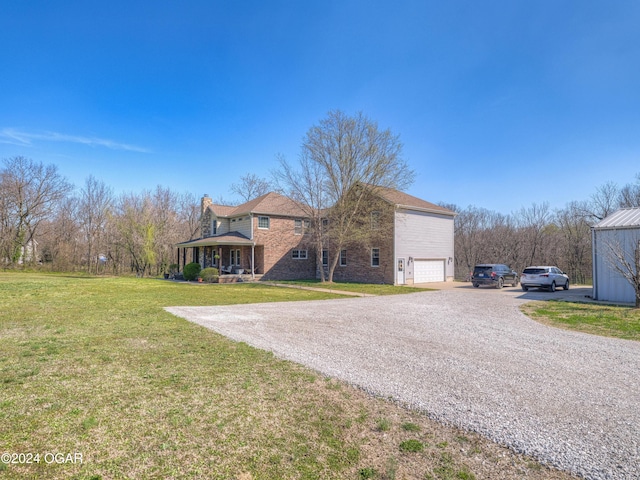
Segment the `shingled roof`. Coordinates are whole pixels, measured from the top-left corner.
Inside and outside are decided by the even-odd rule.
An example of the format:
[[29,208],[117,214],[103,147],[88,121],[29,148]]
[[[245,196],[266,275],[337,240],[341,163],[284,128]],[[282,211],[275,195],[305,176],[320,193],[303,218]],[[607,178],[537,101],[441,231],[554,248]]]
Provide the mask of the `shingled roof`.
[[444,207],[432,203],[413,196],[395,189],[377,186],[370,186],[375,193],[387,201],[399,207],[421,210],[448,215],[456,215],[456,212]]
[[[271,192],[238,206],[228,206],[213,204],[209,207],[217,217],[231,217],[249,214],[276,215],[281,215],[297,217],[302,217],[306,216],[303,209],[295,202],[286,196],[273,192]],[[456,212],[446,208],[421,199],[395,189],[377,186],[369,186],[373,192],[394,205],[403,208],[426,211],[446,215],[456,216]]]
[[301,207],[289,198],[275,192],[271,192],[235,207],[218,205],[214,204],[209,206],[218,217],[230,217],[247,214],[280,215],[304,217],[305,215]]

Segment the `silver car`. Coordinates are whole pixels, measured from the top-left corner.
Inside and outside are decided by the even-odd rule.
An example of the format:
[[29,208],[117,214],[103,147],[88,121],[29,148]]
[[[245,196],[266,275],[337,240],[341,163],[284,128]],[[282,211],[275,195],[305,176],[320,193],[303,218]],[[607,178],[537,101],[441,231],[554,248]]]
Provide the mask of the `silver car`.
[[544,288],[554,292],[557,287],[561,287],[565,290],[569,290],[569,277],[563,272],[555,266],[532,266],[525,268],[520,278],[521,287],[523,291],[527,291],[530,288]]

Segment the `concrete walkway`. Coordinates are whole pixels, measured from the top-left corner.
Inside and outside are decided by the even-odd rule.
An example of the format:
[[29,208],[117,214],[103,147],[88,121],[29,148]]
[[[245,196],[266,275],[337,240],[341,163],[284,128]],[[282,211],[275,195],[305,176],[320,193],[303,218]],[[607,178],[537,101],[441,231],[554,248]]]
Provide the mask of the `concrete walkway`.
[[318,287],[306,286],[294,284],[288,284],[265,282],[260,282],[267,285],[286,288],[291,288],[295,289],[306,290],[344,295],[358,297],[371,297],[376,295],[358,292],[347,291],[329,287]]

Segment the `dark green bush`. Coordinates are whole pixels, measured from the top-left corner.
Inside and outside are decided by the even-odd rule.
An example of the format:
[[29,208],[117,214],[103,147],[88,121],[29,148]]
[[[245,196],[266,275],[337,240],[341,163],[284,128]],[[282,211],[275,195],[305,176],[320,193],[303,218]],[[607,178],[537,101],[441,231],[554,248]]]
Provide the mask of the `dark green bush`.
[[219,276],[219,272],[217,268],[213,267],[209,267],[204,269],[200,272],[200,277],[202,278],[204,282],[207,282],[212,283],[217,281]]
[[183,273],[184,279],[190,281],[196,280],[200,274],[201,268],[200,264],[194,262],[188,264],[184,266]]

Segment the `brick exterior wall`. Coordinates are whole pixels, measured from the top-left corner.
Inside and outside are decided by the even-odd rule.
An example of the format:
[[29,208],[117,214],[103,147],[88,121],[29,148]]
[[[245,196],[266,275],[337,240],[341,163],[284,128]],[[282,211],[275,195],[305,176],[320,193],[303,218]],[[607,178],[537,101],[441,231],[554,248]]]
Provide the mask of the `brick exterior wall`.
[[[393,284],[395,279],[392,236],[388,236],[373,244],[365,246],[356,244],[346,246],[347,266],[341,266],[339,260],[335,268],[333,280],[339,282],[343,281],[350,282],[359,282],[377,284],[383,283],[388,284]],[[380,248],[380,265],[376,267],[371,266],[371,248]]]
[[[258,215],[254,215],[253,222],[254,240],[256,244],[256,267],[259,273],[263,274],[263,279],[278,279],[282,280],[309,279],[315,278],[315,270],[316,260],[315,253],[312,248],[311,235],[295,235],[294,230],[294,218],[269,215],[269,229],[258,229]],[[307,250],[307,259],[292,259],[292,249]]]

